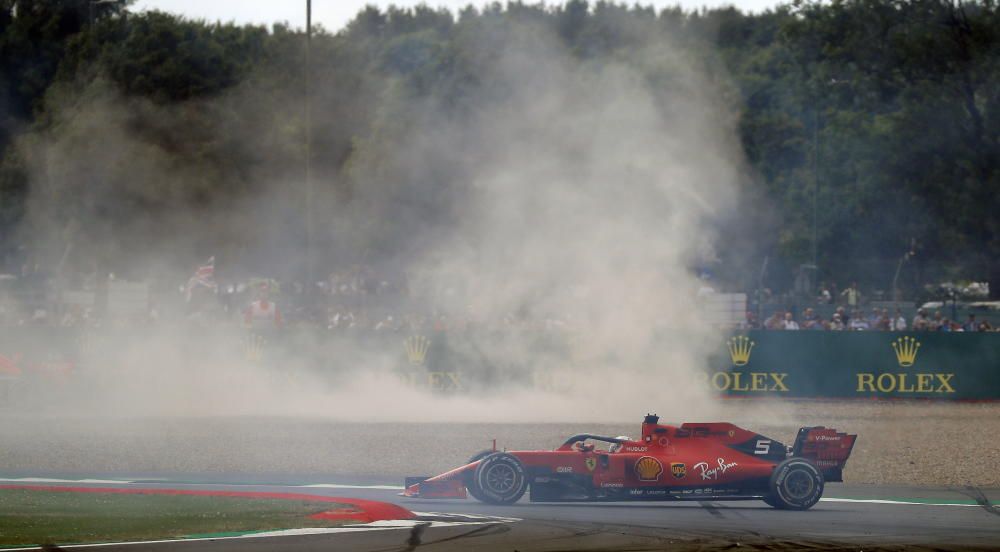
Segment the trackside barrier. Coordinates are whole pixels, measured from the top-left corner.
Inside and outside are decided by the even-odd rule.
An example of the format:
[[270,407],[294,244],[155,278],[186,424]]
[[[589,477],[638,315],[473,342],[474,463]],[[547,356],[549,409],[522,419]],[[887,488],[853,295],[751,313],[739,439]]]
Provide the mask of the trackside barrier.
[[752,331],[730,335],[721,345],[719,353],[711,359],[711,368],[705,375],[705,385],[723,395],[748,397],[763,396],[833,398],[918,398],[956,400],[1000,400],[1000,333],[893,332]]
[[[1000,400],[1000,333],[769,331],[720,333],[705,372],[698,375],[707,389],[730,397],[845,398],[915,398],[953,400]],[[300,370],[311,370],[332,380],[352,377],[367,366],[384,364],[386,353],[396,357],[396,372],[403,384],[436,392],[478,394],[511,385],[559,393],[572,385],[574,344],[553,334],[531,334],[529,346],[532,365],[504,363],[505,356],[497,351],[525,348],[524,337],[490,333],[487,338],[443,332],[334,335],[329,333],[284,331],[261,335],[249,333],[237,340],[229,330],[221,338],[203,335],[194,328],[180,338],[186,354],[195,359],[212,357],[221,345],[230,349],[232,360],[259,364],[291,378]],[[60,386],[72,378],[118,369],[113,351],[123,343],[144,343],[142,331],[134,339],[73,331],[69,329],[17,327],[0,334],[0,404],[16,398],[18,386]],[[664,349],[685,345],[683,335],[665,335],[661,341]]]

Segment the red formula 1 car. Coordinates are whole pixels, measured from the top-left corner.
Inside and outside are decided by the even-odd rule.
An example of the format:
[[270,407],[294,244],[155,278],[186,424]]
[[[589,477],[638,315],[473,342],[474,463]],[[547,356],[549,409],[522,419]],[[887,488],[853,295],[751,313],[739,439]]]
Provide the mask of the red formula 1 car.
[[[842,471],[858,437],[822,427],[801,427],[792,447],[728,423],[687,423],[680,426],[660,425],[657,415],[647,415],[642,425],[641,437],[637,440],[582,434],[573,436],[554,451],[484,451],[474,456],[467,464],[432,478],[407,478],[403,496],[425,498],[465,498],[467,493],[484,502],[492,504],[513,504],[530,488],[530,500],[546,502],[585,501],[684,500],[761,500],[776,508],[803,510],[810,508],[821,498],[825,482],[842,482]],[[609,443],[608,450],[600,449],[588,441]]]

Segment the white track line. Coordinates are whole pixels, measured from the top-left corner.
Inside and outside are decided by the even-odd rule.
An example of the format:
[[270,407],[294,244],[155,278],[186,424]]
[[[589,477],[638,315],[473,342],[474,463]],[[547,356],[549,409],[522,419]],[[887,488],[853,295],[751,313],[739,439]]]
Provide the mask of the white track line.
[[212,486],[235,487],[269,487],[292,488],[318,488],[341,489],[400,490],[405,490],[404,486],[390,485],[362,485],[327,483],[322,483],[301,485],[266,483],[258,484],[254,483],[198,482],[172,482],[166,479],[121,480],[117,479],[99,479],[95,478],[77,479],[43,478],[39,477],[5,478],[0,477],[0,482],[15,483],[105,484],[148,484],[182,486]]
[[[345,533],[368,531],[409,530],[420,524],[430,528],[483,525],[499,523],[512,523],[520,520],[516,518],[508,518],[465,515],[457,515],[466,518],[479,518],[479,521],[432,521],[408,520],[391,520],[377,521],[371,523],[328,528],[307,528],[251,533],[243,535],[181,539],[168,539],[144,541],[111,542],[105,543],[59,545],[59,549],[73,549],[96,548],[110,546],[123,546],[206,541],[245,539]],[[16,548],[0,548],[0,550],[15,550],[22,551],[45,550],[41,547],[18,547]],[[447,514],[425,514],[429,515],[449,515]]]
[[[439,513],[437,512],[412,512],[417,516],[425,518],[431,517],[452,518],[451,523],[478,522],[476,523],[487,522],[495,522],[512,523],[522,521],[522,518],[503,517],[472,514]],[[445,520],[437,520],[443,522]]]
[[343,489],[361,489],[384,490],[405,490],[405,487],[401,486],[387,485],[356,485],[346,484],[320,483],[319,484],[297,485],[290,485],[289,488],[320,488]]
[[76,479],[72,480],[68,479],[27,477],[23,478],[0,478],[0,482],[23,483],[78,483],[89,484],[130,484],[135,481],[125,480],[95,479]]
[[957,503],[918,502],[896,500],[874,499],[861,499],[839,498],[820,498],[821,502],[861,503],[878,504],[909,505],[934,506],[947,506],[970,507],[976,508],[981,507],[979,504]]

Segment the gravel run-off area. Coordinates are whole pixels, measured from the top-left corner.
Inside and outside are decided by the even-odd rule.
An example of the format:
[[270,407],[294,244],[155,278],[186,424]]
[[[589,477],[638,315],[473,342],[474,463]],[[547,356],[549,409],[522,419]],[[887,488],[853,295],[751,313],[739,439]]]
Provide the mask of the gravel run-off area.
[[[429,475],[450,469],[497,438],[498,446],[514,449],[552,449],[571,434],[585,432],[612,435],[637,435],[642,414],[629,424],[521,423],[351,423],[319,419],[234,417],[200,418],[124,418],[35,415],[21,410],[0,415],[0,467],[9,473],[126,474],[248,474],[302,474],[312,479],[318,476],[368,476],[375,480],[387,480],[408,475]],[[861,484],[1000,487],[1000,403],[964,403],[871,401],[827,402],[812,401],[769,403],[730,399],[718,407],[716,420],[663,420],[664,424],[686,421],[729,421],[791,445],[799,426],[821,425],[860,435],[845,474],[845,482]]]

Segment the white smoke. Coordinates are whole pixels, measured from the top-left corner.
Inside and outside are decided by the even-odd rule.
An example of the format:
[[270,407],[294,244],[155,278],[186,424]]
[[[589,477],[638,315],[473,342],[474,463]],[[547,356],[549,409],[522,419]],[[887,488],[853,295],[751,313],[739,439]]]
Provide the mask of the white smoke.
[[[445,396],[411,388],[394,376],[402,350],[338,349],[318,373],[306,358],[282,358],[280,376],[265,366],[246,362],[237,349],[242,329],[215,329],[217,349],[192,355],[190,332],[160,327],[143,336],[103,330],[106,339],[88,350],[87,394],[66,401],[76,411],[125,415],[289,415],[372,420],[633,420],[648,410],[675,417],[712,415],[712,402],[701,377],[708,353],[719,346],[718,334],[699,323],[693,267],[711,257],[717,222],[732,216],[744,167],[735,129],[738,108],[727,99],[727,80],[663,38],[650,37],[623,61],[587,61],[568,53],[544,29],[511,27],[503,39],[470,43],[469,63],[482,78],[457,109],[443,96],[412,98],[399,94],[397,79],[382,81],[383,117],[402,138],[380,142],[377,131],[360,143],[346,172],[354,192],[349,199],[330,193],[321,196],[324,240],[372,248],[381,261],[408,269],[411,293],[451,318],[469,318],[481,327],[501,328],[457,338],[493,376],[481,379],[482,367],[468,367],[468,394]],[[148,185],[168,186],[173,179],[212,177],[171,164],[169,153],[128,131],[137,115],[169,124],[171,110],[141,102],[117,102],[114,93],[99,93],[64,111],[75,124],[51,129],[47,148],[58,153],[64,172],[55,176],[37,168],[31,222],[46,240],[58,242],[59,200],[41,183],[73,178],[77,167],[93,169],[90,181],[134,178],[133,197]],[[212,209],[210,221],[201,213],[156,214],[156,221],[169,221],[161,240],[135,247],[147,264],[163,266],[207,241],[233,237],[253,218],[256,233],[285,251],[301,237],[288,228],[290,182],[265,180],[261,179],[239,192],[251,196]],[[269,154],[274,148],[258,134],[245,133],[236,151]],[[115,199],[123,187],[94,187],[85,198],[96,205]],[[243,90],[216,101],[230,109],[260,109],[259,101],[241,101]],[[103,147],[73,140],[86,133],[65,130],[105,127]],[[548,331],[566,336],[563,347],[538,347],[538,336]],[[124,244],[129,240],[94,230],[94,239]],[[75,222],[85,228],[102,229],[97,209],[93,219]],[[212,114],[212,100],[195,106]],[[281,209],[268,209],[284,193]],[[550,384],[533,390],[540,378]]]

